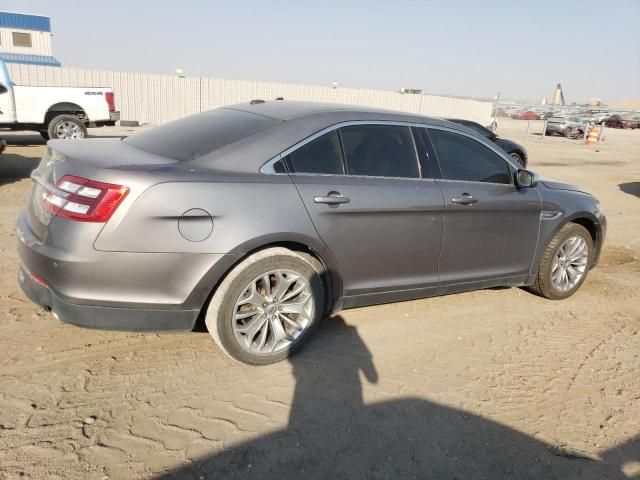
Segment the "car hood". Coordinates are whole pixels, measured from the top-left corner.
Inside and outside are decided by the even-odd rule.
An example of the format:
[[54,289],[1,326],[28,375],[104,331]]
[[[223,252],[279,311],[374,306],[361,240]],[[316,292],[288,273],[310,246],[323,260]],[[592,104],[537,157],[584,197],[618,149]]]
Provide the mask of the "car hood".
[[589,193],[585,191],[581,188],[577,186],[557,181],[556,180],[543,178],[541,181],[546,187],[552,190],[561,190],[572,191],[589,194]]

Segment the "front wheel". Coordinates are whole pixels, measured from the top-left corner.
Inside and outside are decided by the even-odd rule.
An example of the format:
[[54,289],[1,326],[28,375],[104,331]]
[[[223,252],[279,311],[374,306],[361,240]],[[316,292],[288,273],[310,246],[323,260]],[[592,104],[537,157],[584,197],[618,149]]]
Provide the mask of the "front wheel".
[[206,313],[205,320],[209,333],[222,350],[233,359],[240,362],[255,365],[271,364],[286,358],[299,349],[321,319],[324,311],[325,294],[320,274],[305,258],[285,248],[277,247],[261,251],[249,257],[234,268],[221,283],[214,294]]
[[546,248],[541,261],[535,283],[529,288],[532,292],[549,299],[558,300],[566,298],[572,295],[580,288],[588,273],[593,253],[593,240],[590,234],[583,226],[573,223],[568,223],[556,234]]
[[85,124],[77,117],[70,115],[60,115],[53,118],[50,122],[47,131],[50,139],[77,139],[86,138],[88,134]]

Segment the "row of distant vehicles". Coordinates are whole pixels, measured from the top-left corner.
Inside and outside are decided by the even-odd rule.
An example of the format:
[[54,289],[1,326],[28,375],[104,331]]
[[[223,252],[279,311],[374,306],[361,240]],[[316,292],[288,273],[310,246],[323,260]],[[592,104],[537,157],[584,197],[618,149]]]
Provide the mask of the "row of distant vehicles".
[[575,138],[585,134],[589,124],[604,125],[611,128],[632,129],[640,128],[640,112],[620,112],[579,109],[547,109],[535,108],[525,109],[513,107],[497,108],[497,116],[507,116],[515,119],[526,120],[546,120],[546,135],[562,135],[568,138]]

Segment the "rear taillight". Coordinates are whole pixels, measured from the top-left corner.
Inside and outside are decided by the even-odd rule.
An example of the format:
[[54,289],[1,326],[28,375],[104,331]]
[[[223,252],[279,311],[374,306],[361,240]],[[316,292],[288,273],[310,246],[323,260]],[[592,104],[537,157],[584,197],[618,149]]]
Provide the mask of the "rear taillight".
[[49,193],[44,200],[44,208],[58,216],[78,221],[93,222],[106,222],[111,216],[130,190],[125,186],[94,181],[70,175],[64,175],[56,184],[56,190]]
[[108,110],[111,112],[115,111],[115,102],[114,93],[112,92],[106,92],[105,94],[105,98],[108,105]]

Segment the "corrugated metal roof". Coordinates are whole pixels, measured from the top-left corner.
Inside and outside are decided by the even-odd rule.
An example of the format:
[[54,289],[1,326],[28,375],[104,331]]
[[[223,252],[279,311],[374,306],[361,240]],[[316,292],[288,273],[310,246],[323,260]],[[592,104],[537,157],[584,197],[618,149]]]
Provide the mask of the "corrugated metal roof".
[[51,56],[34,55],[22,54],[6,53],[0,52],[0,59],[8,63],[15,63],[24,64],[39,65],[60,67],[62,65],[58,60]]
[[50,32],[51,30],[50,21],[49,17],[22,14],[7,12],[0,12],[0,28],[12,28],[30,30]]

